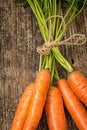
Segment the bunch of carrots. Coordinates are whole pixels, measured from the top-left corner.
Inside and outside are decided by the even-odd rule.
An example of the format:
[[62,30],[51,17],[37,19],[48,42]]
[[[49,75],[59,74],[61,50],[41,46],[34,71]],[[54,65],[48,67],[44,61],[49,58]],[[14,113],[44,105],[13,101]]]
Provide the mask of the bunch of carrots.
[[[58,47],[53,46],[45,48],[45,52],[43,52],[43,46],[40,47],[42,47],[40,51],[40,59],[39,70],[34,82],[27,86],[21,98],[16,111],[13,121],[12,125],[11,130],[36,130],[39,124],[44,108],[49,129],[50,130],[68,130],[68,126],[66,117],[65,112],[65,107],[71,116],[76,125],[79,130],[86,130],[87,128],[87,109],[86,111],[87,103],[87,79],[84,74],[78,71],[75,71],[70,64],[64,57],[59,50]],[[50,1],[44,0],[14,0],[19,3],[21,4],[19,5],[26,6],[30,6],[35,15],[37,19],[38,25],[43,38],[46,44],[56,42],[54,43],[58,43],[61,42],[63,38],[65,33],[73,21],[84,8],[87,4],[87,0],[58,0],[60,1],[54,0],[48,0]],[[68,73],[67,79],[60,79],[57,68],[56,63],[59,62],[63,68],[65,68],[69,74]],[[65,13],[63,17],[61,16],[61,12],[63,8],[66,8]],[[56,79],[56,85],[53,85],[53,79]]]
[[43,70],[39,71],[37,75],[34,83],[32,83],[28,86],[26,88],[21,98],[16,111],[12,126],[11,130],[36,130],[41,119],[44,108],[45,108],[46,117],[48,124],[49,130],[67,130],[68,128],[67,120],[65,114],[64,105],[79,129],[80,130],[86,130],[87,128],[87,112],[83,105],[82,106],[81,100],[87,107],[87,79],[84,75],[77,71],[74,71],[70,74],[69,75],[67,80],[65,79],[58,79],[56,86],[50,86],[51,76],[51,75],[48,69],[41,69]]

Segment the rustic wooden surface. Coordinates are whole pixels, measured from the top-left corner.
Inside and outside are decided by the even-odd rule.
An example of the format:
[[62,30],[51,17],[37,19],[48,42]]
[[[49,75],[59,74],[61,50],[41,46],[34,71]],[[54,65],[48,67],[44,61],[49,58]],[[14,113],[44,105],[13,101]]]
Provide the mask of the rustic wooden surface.
[[[24,9],[24,8],[17,5],[11,0],[0,0],[0,130],[10,130],[11,125],[17,105],[21,95],[22,95],[24,89],[30,82],[34,81],[35,76],[38,70],[39,56],[39,55],[36,51],[36,47],[42,43],[43,43],[42,37],[41,37],[36,20],[30,8],[28,8]],[[61,46],[60,49],[65,57],[66,57],[73,66],[75,69],[79,70],[85,74],[87,77],[87,41],[84,45],[77,47],[79,46]],[[82,33],[86,35],[87,37],[87,9],[85,9],[75,21],[71,26],[69,30],[66,35],[66,37],[74,33]],[[48,129],[44,112],[37,130],[48,130]],[[68,114],[66,110],[66,114],[68,122],[69,130],[77,130],[77,129],[69,114]],[[66,71],[59,66],[59,73],[62,77],[66,77],[67,74]]]

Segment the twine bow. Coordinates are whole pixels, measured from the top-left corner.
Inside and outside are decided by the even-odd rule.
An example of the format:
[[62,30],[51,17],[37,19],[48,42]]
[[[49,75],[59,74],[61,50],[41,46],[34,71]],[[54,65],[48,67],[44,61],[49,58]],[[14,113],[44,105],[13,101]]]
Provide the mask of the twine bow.
[[[42,45],[37,47],[37,52],[40,54],[44,55],[45,54],[46,55],[50,53],[52,47],[62,45],[81,45],[85,44],[86,40],[87,40],[85,35],[83,34],[74,34],[72,35],[68,38],[59,42],[57,42],[57,40],[52,41],[50,40],[51,38],[51,26],[49,28],[49,33],[50,31],[49,36],[48,40],[49,38],[49,40]],[[52,16],[47,19],[46,22],[54,17],[58,17],[62,19],[61,20],[63,21],[63,28],[65,28],[65,22],[62,16],[58,15],[54,16]],[[50,20],[50,25],[51,25],[51,21]]]

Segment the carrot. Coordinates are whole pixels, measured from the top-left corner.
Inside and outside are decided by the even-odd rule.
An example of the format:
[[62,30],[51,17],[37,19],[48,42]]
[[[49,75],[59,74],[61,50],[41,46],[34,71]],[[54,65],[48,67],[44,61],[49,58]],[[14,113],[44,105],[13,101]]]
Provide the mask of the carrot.
[[46,99],[46,97],[50,83],[50,79],[51,77],[49,71],[46,69],[44,69],[40,71],[37,76],[35,81],[34,92],[33,94],[31,103],[29,109],[26,121],[24,125],[24,126],[23,130],[36,130],[37,127],[41,118],[42,114]]
[[70,85],[72,89],[81,101],[87,106],[87,79],[81,72],[75,71],[69,74],[67,79],[69,84]]
[[58,86],[61,92],[63,97],[64,103],[68,111],[76,124],[79,129],[80,130],[87,130],[87,112],[80,101],[70,87],[68,83],[65,79],[60,79],[57,83]]
[[30,103],[32,95],[32,94],[34,87],[34,83],[31,83],[31,84],[27,86],[21,98],[16,111],[15,114],[12,125],[11,130],[22,130],[26,119],[28,110]]
[[49,89],[47,98],[45,106],[46,119],[47,119],[49,130],[67,130],[67,126],[66,117],[65,116],[63,103],[62,96],[58,88],[56,87],[52,87],[54,86],[50,87],[50,89]]

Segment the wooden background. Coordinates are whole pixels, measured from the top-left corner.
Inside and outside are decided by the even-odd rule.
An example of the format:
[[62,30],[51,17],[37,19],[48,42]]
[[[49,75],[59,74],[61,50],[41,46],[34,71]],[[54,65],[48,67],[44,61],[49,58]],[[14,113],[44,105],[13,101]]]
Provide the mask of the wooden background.
[[[13,0],[0,0],[0,130],[10,130],[11,125],[17,105],[21,95],[22,95],[23,91],[28,84],[33,81],[35,77],[38,70],[39,59],[39,55],[36,50],[37,46],[43,43],[43,40],[39,31],[38,27],[37,22],[30,8],[29,7],[25,9],[14,3],[13,4]],[[67,58],[74,68],[82,72],[87,76],[87,41],[84,45],[80,46],[61,46],[60,49],[64,56]],[[87,37],[87,7],[79,16],[74,22],[71,26],[65,37],[67,37],[72,34],[77,33],[82,33],[86,35]],[[48,130],[48,129],[44,112],[37,130]],[[66,114],[68,122],[69,130],[77,130],[77,129],[69,114],[68,114],[66,110]],[[59,73],[62,77],[66,77],[67,74],[65,70],[60,66],[59,67]]]

